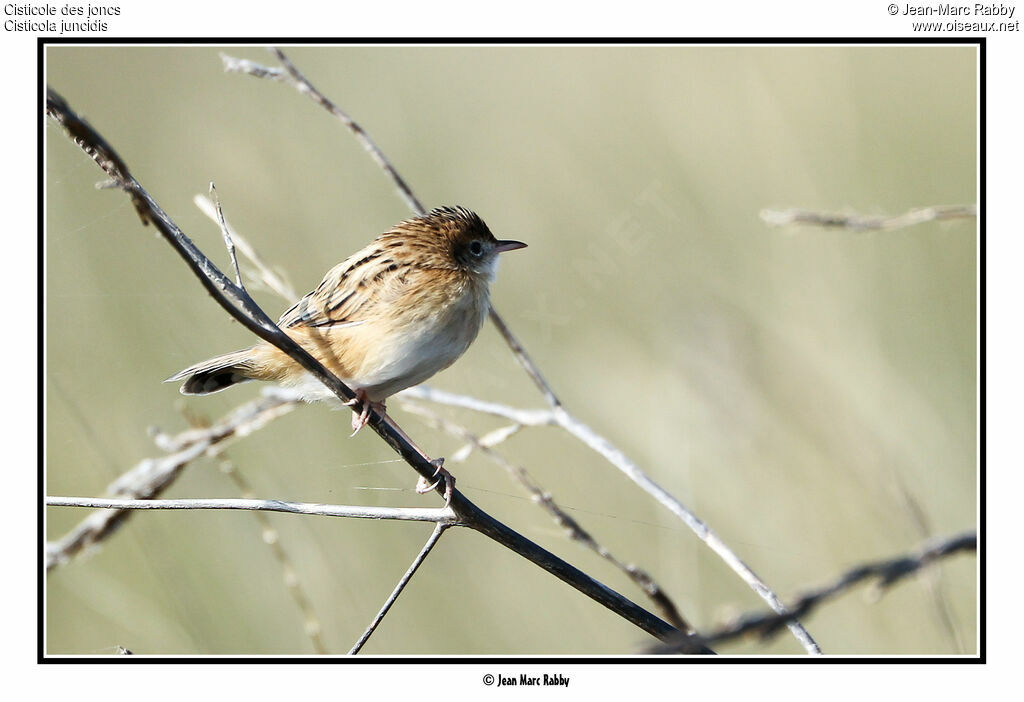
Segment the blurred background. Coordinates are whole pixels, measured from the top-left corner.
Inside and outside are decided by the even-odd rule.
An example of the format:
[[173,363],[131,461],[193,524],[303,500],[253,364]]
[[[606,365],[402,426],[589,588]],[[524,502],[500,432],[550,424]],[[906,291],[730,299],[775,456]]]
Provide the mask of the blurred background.
[[[525,240],[530,247],[504,257],[492,298],[571,412],[600,432],[709,524],[784,600],[859,563],[912,551],[925,539],[974,528],[978,521],[977,234],[974,220],[934,223],[883,233],[768,227],[757,216],[762,209],[798,207],[872,215],[977,201],[977,53],[971,47],[354,46],[286,49],[300,70],[369,132],[426,205],[462,204],[481,214],[497,237]],[[410,213],[387,178],[340,123],[290,87],[222,71],[219,52],[276,65],[259,47],[50,47],[45,50],[47,82],[106,137],[168,214],[225,271],[229,265],[219,231],[191,202],[215,181],[228,220],[304,294],[332,266]],[[210,397],[184,398],[163,379],[193,362],[252,343],[252,337],[215,304],[169,246],[140,221],[123,193],[93,188],[104,174],[51,123],[45,122],[46,491],[52,495],[96,495],[139,460],[160,454],[146,430],[182,431],[186,412],[215,419],[259,393],[255,383]],[[140,654],[310,654],[302,618],[254,515],[238,512],[137,513],[102,546],[47,575],[46,653],[104,655],[120,645]],[[540,570],[470,531],[448,532],[365,648],[366,654],[608,654],[636,652],[653,639]],[[533,428],[500,446],[615,555],[648,571],[700,630],[766,605],[681,523],[597,455],[556,428]],[[306,405],[232,446],[226,453],[259,497],[347,504],[437,506],[439,497],[414,494],[415,475],[369,430],[349,439],[349,414]],[[330,652],[348,651],[429,535],[430,525],[269,515],[308,593]],[[873,601],[858,589],[803,621],[827,654],[976,654],[977,560],[963,555]],[[646,608],[651,604],[621,572],[567,538],[500,467],[475,454],[451,467],[466,495],[496,517]],[[543,407],[543,400],[490,323],[463,359],[430,381],[433,386],[519,407]],[[239,491],[211,459],[192,463],[165,497],[237,497]],[[462,445],[391,402],[392,415],[432,455],[452,455]],[[801,654],[797,641],[785,633],[772,641],[730,643],[722,653]],[[47,508],[47,539],[56,539],[88,514],[83,509]],[[479,434],[503,425],[497,419],[441,407],[438,412]],[[273,318],[288,306],[268,291],[252,290]]]

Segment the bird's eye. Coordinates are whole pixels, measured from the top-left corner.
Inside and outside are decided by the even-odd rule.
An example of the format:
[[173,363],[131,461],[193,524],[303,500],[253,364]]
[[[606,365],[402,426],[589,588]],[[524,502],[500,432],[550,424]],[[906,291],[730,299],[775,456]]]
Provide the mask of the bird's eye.
[[470,243],[468,248],[471,255],[478,257],[482,256],[484,252],[484,248],[481,242],[475,240]]

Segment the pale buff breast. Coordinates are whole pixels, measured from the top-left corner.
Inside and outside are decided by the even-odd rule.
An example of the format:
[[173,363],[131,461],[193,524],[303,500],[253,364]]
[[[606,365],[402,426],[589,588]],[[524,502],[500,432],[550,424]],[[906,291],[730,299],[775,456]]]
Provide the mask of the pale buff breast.
[[374,352],[368,353],[349,379],[354,387],[362,388],[372,400],[378,401],[422,382],[454,363],[468,348],[477,336],[489,308],[488,298],[485,288],[483,293],[469,291],[452,299],[449,304],[436,307],[435,314],[410,316],[398,323],[384,322],[374,329]]

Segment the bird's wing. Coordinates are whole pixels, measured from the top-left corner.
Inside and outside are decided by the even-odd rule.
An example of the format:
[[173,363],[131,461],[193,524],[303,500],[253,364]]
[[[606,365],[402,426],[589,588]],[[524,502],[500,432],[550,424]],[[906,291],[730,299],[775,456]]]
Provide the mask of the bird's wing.
[[373,317],[375,308],[393,297],[394,283],[404,281],[410,267],[401,265],[392,258],[387,250],[375,242],[331,269],[317,288],[304,297],[281,316],[279,325],[285,328],[297,326],[324,327],[353,326]]

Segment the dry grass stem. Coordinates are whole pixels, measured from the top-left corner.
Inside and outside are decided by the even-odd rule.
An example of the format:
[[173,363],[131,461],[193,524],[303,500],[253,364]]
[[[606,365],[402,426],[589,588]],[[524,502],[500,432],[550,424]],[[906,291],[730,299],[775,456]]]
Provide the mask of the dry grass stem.
[[776,210],[764,209],[760,214],[762,221],[774,226],[801,225],[848,229],[856,231],[886,231],[904,228],[925,222],[972,218],[977,217],[977,207],[973,205],[953,205],[951,206],[934,206],[912,209],[903,214],[892,216],[867,216],[854,214],[832,213],[802,209]]

